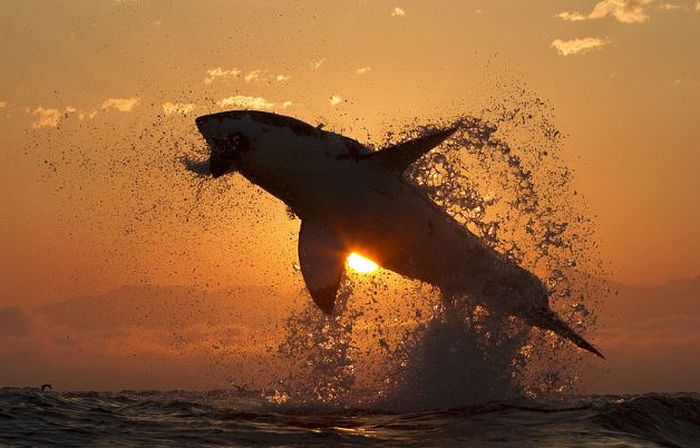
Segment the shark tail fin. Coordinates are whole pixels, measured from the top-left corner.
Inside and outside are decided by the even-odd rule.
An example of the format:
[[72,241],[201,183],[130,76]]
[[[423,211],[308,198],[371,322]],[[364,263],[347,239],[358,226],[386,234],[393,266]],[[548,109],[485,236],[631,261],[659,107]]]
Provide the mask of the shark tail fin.
[[529,317],[526,319],[529,324],[545,330],[550,330],[563,338],[568,340],[580,348],[590,352],[603,359],[605,359],[604,355],[590,343],[572,329],[568,324],[552,311],[548,311],[548,312],[534,316]]
[[388,147],[379,151],[364,155],[362,158],[377,164],[381,165],[387,170],[401,174],[413,163],[433,148],[439,145],[453,134],[457,129],[457,127],[440,130],[431,134]]

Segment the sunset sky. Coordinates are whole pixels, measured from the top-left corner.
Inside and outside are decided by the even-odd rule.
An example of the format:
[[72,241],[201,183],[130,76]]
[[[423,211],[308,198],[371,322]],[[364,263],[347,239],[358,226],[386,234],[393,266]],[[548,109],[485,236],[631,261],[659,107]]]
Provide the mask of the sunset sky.
[[[700,2],[687,0],[399,1],[213,1],[181,2],[136,0],[8,1],[0,2],[0,207],[0,307],[37,308],[76,296],[97,294],[129,284],[197,285],[203,289],[262,284],[274,278],[275,288],[296,291],[303,286],[290,263],[295,258],[297,222],[289,220],[282,205],[236,181],[219,199],[210,188],[198,204],[192,179],[178,173],[172,157],[202,146],[193,122],[196,116],[225,109],[254,108],[288,114],[364,141],[379,142],[390,125],[472,113],[516,100],[512,96],[524,89],[544,101],[564,139],[562,150],[566,163],[574,170],[574,184],[594,217],[600,250],[611,279],[624,284],[658,285],[673,279],[695,278],[700,269]],[[108,166],[121,153],[119,167]]]

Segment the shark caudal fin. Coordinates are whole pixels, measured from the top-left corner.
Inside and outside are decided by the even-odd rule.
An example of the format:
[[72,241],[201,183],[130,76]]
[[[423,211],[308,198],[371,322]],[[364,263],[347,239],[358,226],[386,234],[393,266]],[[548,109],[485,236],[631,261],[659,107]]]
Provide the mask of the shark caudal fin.
[[526,321],[531,325],[543,329],[552,331],[563,338],[568,340],[580,348],[590,352],[605,360],[605,358],[603,354],[591,344],[573,330],[569,325],[553,312],[548,310],[544,313],[539,315],[526,318]]
[[432,134],[425,136],[392,146],[386,148],[372,153],[361,156],[361,159],[370,161],[381,165],[387,170],[401,174],[413,163],[433,148],[439,145],[453,134],[457,129],[455,126],[444,130],[438,131]]

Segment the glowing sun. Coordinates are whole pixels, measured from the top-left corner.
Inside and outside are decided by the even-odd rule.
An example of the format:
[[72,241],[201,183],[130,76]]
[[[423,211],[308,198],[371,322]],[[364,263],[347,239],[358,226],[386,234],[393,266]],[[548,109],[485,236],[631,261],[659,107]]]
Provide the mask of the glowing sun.
[[363,274],[375,272],[379,267],[376,263],[354,252],[348,256],[346,260],[349,267],[355,271]]

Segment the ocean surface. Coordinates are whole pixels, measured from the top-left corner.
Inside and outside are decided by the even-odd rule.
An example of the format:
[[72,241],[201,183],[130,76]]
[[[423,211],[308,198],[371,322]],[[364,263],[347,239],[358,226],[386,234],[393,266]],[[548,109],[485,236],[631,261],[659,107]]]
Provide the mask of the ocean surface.
[[214,391],[210,392],[160,391],[84,392],[58,392],[24,388],[1,388],[0,393],[0,447],[58,446],[62,447],[139,446],[160,447],[209,446],[308,446],[529,447],[700,447],[700,394],[653,394],[626,396],[592,396],[545,402],[522,400],[486,403],[467,407],[399,413],[368,409],[299,408],[269,404],[256,392]]

